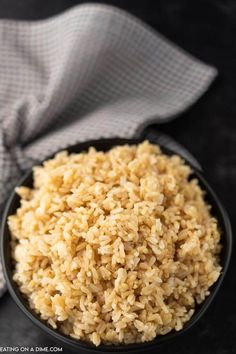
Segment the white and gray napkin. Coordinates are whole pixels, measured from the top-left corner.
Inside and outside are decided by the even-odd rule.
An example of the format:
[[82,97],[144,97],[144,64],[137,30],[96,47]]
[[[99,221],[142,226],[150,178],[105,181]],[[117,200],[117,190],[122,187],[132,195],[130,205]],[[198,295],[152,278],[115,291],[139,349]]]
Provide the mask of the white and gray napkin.
[[[0,20],[0,209],[1,213],[9,193],[23,172],[33,164],[58,150],[71,144],[90,139],[115,136],[130,137],[138,133],[150,123],[164,122],[174,118],[193,104],[208,88],[217,73],[216,69],[203,63],[185,52],[157,33],[139,20],[119,9],[101,4],[89,4],[78,6],[50,19],[33,22]],[[4,280],[0,269],[0,295],[4,290]]]

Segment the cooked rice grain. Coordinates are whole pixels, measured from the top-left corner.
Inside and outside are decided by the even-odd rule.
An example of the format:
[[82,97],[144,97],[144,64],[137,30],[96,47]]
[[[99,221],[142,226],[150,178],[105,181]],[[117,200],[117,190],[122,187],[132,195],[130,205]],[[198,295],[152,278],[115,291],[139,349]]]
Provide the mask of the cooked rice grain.
[[31,308],[51,326],[74,338],[93,342],[96,346],[100,344],[136,343],[150,341],[158,335],[163,335],[173,330],[180,330],[193,314],[196,304],[202,302],[209,293],[209,288],[218,279],[221,269],[219,264],[220,236],[216,220],[210,213],[210,209],[204,200],[204,195],[196,179],[190,179],[191,170],[179,156],[168,156],[162,153],[159,147],[146,142],[137,145],[129,146],[118,146],[105,153],[91,148],[86,153],[72,154],[61,152],[53,158],[34,168],[34,188],[19,187],[16,192],[21,196],[21,205],[16,214],[9,217],[9,225],[12,236],[13,257],[15,261],[14,279],[29,302]]

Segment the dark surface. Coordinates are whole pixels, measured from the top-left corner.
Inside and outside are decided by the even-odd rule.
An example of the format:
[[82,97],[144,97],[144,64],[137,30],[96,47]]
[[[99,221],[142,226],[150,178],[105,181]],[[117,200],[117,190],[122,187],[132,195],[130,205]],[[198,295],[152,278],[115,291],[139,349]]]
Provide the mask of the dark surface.
[[[127,10],[128,10],[142,19],[188,51],[203,60],[215,65],[218,69],[220,74],[218,79],[208,93],[189,111],[173,122],[154,128],[159,129],[171,135],[190,150],[195,155],[202,165],[209,180],[229,213],[234,231],[236,226],[236,210],[235,206],[236,186],[236,39],[236,0],[230,0],[193,1],[187,0],[166,0],[120,1],[108,1]],[[158,353],[173,354],[214,354],[230,354],[236,353],[236,316],[235,285],[236,259],[233,254],[231,265],[223,286],[221,290],[208,312],[196,327],[179,339],[168,345],[164,344],[159,348]],[[8,345],[25,346],[49,346],[54,344],[23,315],[10,298],[7,293],[0,301],[0,346]],[[38,19],[46,17],[59,12],[66,8],[86,1],[58,0],[25,0],[21,1],[11,0],[0,0],[0,18]],[[70,353],[64,349],[64,353]]]

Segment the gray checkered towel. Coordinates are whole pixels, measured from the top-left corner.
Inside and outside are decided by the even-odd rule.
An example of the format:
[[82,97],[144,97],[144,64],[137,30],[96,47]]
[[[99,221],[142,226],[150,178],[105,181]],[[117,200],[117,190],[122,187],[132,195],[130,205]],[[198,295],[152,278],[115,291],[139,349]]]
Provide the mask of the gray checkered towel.
[[[119,9],[99,4],[89,4],[76,7],[58,16],[38,22],[0,20],[0,205],[1,210],[9,193],[21,174],[35,162],[70,144],[94,138],[116,136],[130,137],[140,132],[143,127],[154,122],[162,122],[172,119],[192,105],[206,90],[216,75],[216,70],[187,54],[137,19]],[[0,293],[4,291],[4,282],[0,271]]]

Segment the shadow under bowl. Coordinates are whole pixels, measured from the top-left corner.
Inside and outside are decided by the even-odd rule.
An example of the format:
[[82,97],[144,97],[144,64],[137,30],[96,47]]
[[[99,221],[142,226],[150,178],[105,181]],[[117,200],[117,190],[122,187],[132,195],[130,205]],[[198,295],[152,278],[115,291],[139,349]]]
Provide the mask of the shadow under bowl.
[[[222,272],[216,283],[210,289],[210,295],[204,300],[202,304],[196,306],[195,312],[189,321],[184,325],[183,329],[177,332],[173,331],[162,336],[157,336],[153,341],[138,344],[116,345],[106,345],[102,344],[96,347],[91,344],[78,340],[76,340],[59,332],[51,327],[29,308],[27,301],[20,292],[18,286],[12,279],[14,266],[11,256],[11,248],[10,243],[11,237],[7,222],[8,216],[14,214],[20,205],[20,197],[13,191],[7,203],[2,221],[1,236],[1,254],[4,273],[8,289],[13,299],[20,308],[28,317],[31,320],[55,341],[58,345],[67,347],[82,354],[89,353],[105,353],[120,352],[129,354],[144,351],[148,352],[154,349],[164,342],[167,342],[181,335],[191,328],[204,314],[214,298],[220,287],[227,271],[230,259],[232,248],[232,234],[231,227],[227,213],[216,195],[204,177],[202,172],[198,170],[187,161],[187,164],[191,166],[193,171],[193,178],[197,178],[202,189],[206,192],[205,199],[212,207],[211,211],[218,221],[219,226],[221,233],[221,238],[222,250],[220,256],[220,263],[222,267]],[[97,150],[106,151],[117,145],[132,144],[140,143],[143,139],[131,139],[114,138],[110,139],[102,139],[84,142],[65,148],[69,153],[78,153],[87,150],[90,146],[94,146]],[[33,187],[33,181],[32,168],[19,182],[16,186],[22,186]],[[170,156],[177,153],[161,146],[162,151]]]

